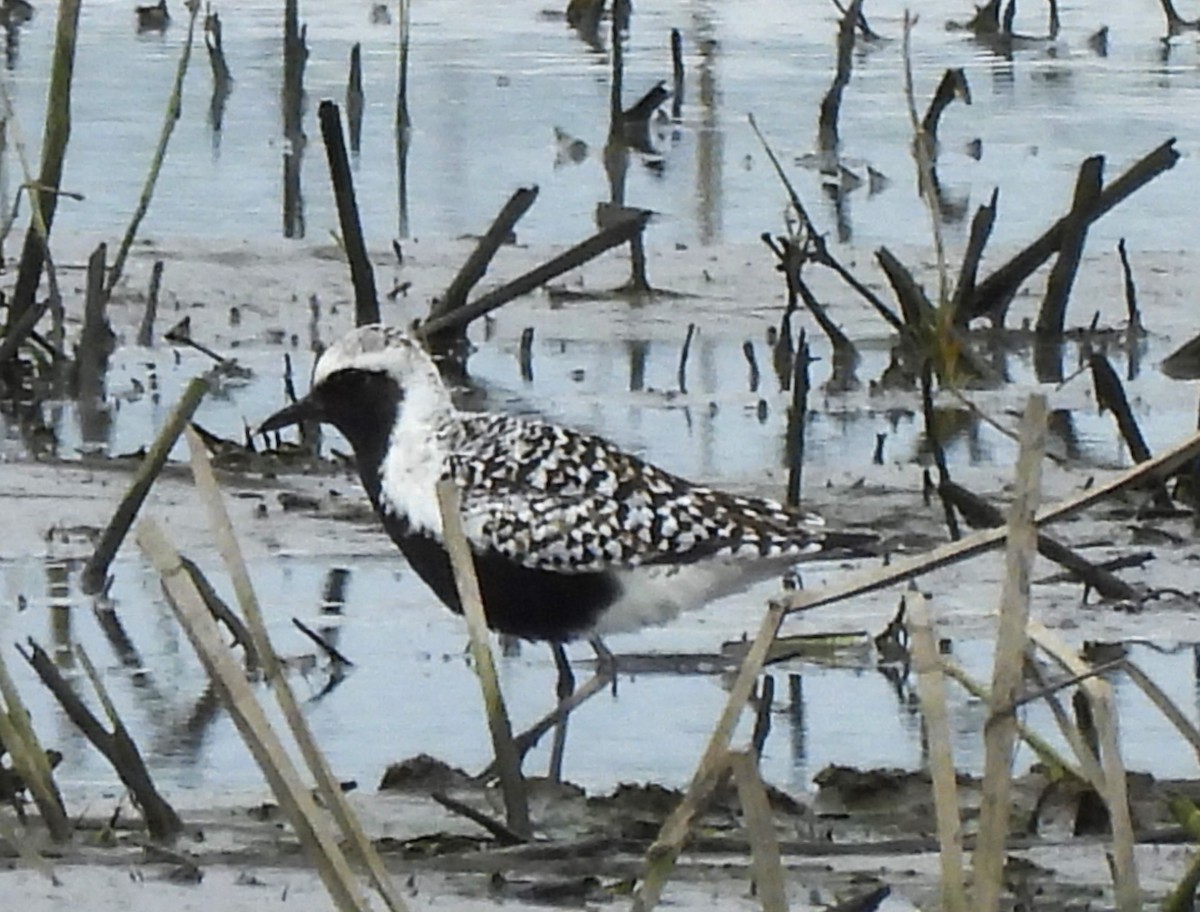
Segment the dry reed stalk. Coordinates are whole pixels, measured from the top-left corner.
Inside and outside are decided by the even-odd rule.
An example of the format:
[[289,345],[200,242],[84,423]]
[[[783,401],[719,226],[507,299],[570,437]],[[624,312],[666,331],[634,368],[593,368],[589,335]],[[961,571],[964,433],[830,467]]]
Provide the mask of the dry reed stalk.
[[233,720],[293,826],[299,840],[314,863],[339,912],[366,912],[370,909],[327,821],[323,818],[313,798],[272,727],[236,659],[223,640],[221,631],[180,560],[179,554],[153,519],[142,519],[136,533],[138,544],[160,575],[170,603]]
[[913,668],[916,673],[921,710],[929,746],[929,763],[935,806],[940,854],[942,907],[945,912],[964,912],[968,909],[964,881],[962,834],[944,680],[941,668],[933,624],[926,599],[919,591],[909,591],[904,596],[905,619],[911,639]]
[[192,52],[195,22],[201,5],[198,0],[192,0],[187,5],[189,12],[188,28],[186,38],[177,67],[158,142],[134,213],[122,239],[112,266],[105,289],[105,295],[110,296],[122,276],[126,260],[138,229],[148,210],[174,128],[180,118],[182,107],[182,88]]
[[198,434],[190,426],[186,431],[191,467],[198,492],[204,504],[220,555],[229,573],[257,654],[285,719],[313,777],[326,807],[330,810],[349,843],[352,852],[367,870],[372,882],[392,912],[406,912],[407,906],[397,892],[383,863],[353,810],[311,731],[287,680],[270,640],[249,572],[214,474],[208,452]]
[[[1067,775],[1083,782],[1087,780],[1082,770],[1065,758],[1042,737],[1017,720],[1016,725],[1018,735],[1038,757],[1039,761],[1046,767],[1051,778],[1057,779]],[[984,703],[991,703],[990,691],[984,686],[969,675],[957,664],[943,656],[941,660],[941,667],[944,674],[955,681],[974,697]]]
[[176,811],[157,790],[132,737],[125,726],[100,676],[81,643],[73,645],[73,652],[84,670],[112,728],[111,737],[97,741],[89,730],[80,728],[110,762],[129,791],[145,822],[150,836],[161,843],[173,840],[183,830],[183,824]]
[[[1134,852],[1135,840],[1128,801],[1126,775],[1120,751],[1118,724],[1111,685],[1103,678],[1089,677],[1080,683],[1089,700],[1100,741],[1101,787],[1097,789],[1107,805],[1111,821],[1113,840],[1112,864],[1117,912],[1138,912],[1141,908],[1141,896]],[[1070,674],[1086,674],[1091,668],[1057,635],[1035,620],[1029,623],[1029,637]]]
[[646,852],[640,882],[633,895],[632,912],[647,912],[656,907],[664,887],[690,831],[693,820],[708,797],[724,777],[728,769],[728,747],[734,731],[786,613],[784,606],[776,604],[768,608],[756,636],[746,654],[733,684],[725,707],[712,734],[683,799],[663,824],[656,839]]
[[1032,567],[1037,554],[1037,534],[1034,518],[1040,498],[1042,458],[1045,447],[1047,406],[1044,395],[1030,395],[1022,418],[1021,443],[1016,470],[1016,491],[1008,517],[1006,563],[988,717],[984,728],[985,757],[978,837],[973,857],[973,909],[977,912],[994,912],[999,905],[1009,824],[1012,759],[1018,733],[1014,707],[1023,690]]
[[0,740],[12,758],[13,768],[26,784],[53,839],[59,843],[70,838],[73,828],[67,815],[61,795],[54,780],[50,764],[32,726],[31,718],[9,673],[1,652],[0,655]]
[[520,762],[488,639],[487,622],[473,559],[462,524],[459,491],[452,481],[444,479],[438,482],[437,494],[446,545],[468,629],[472,659],[481,685],[486,713],[505,805],[507,826],[523,838],[529,838],[532,832],[525,783],[521,773]]
[[[929,572],[979,554],[996,546],[1005,538],[1006,530],[1002,527],[976,532],[911,558],[895,560],[888,566],[852,574],[842,582],[817,589],[793,592],[781,592],[775,601],[789,613],[810,610],[892,585],[897,582]],[[1106,482],[1096,485],[1074,497],[1042,509],[1035,518],[1035,524],[1041,527],[1068,517],[1126,488],[1150,479],[1164,477],[1200,455],[1200,433],[1196,433],[1156,457],[1129,469]]]
[[940,210],[937,197],[932,151],[936,138],[927,132],[917,112],[913,82],[911,47],[911,33],[916,21],[906,9],[903,25],[902,54],[904,70],[904,89],[913,137],[912,149],[918,172],[918,187],[931,219],[931,228],[936,257],[938,280],[938,312],[944,326],[949,327],[951,323],[949,272],[941,226]]
[[[724,707],[682,801],[663,824],[645,856],[641,881],[634,893],[631,908],[636,912],[648,912],[657,905],[663,888],[689,834],[696,811],[722,777],[729,741],[786,614],[817,608],[884,587],[979,554],[997,545],[1007,533],[1002,528],[977,532],[906,560],[895,560],[890,566],[857,572],[838,584],[793,593],[785,592],[773,600],[745,656]],[[1034,521],[1040,526],[1057,521],[1146,478],[1164,475],[1180,467],[1200,453],[1200,432],[1151,460],[1135,466],[1107,482],[1041,511]],[[1081,756],[1080,762],[1090,780],[1086,759]]]
[[[43,132],[41,168],[38,180],[33,183],[22,153],[32,213],[30,227],[26,234],[4,334],[10,336],[18,325],[27,325],[23,318],[34,316],[25,334],[32,330],[39,308],[36,295],[49,246],[49,233],[53,220],[71,128],[70,101],[81,0],[59,0],[55,39]],[[52,284],[52,297],[59,297]],[[13,105],[7,104],[10,114]]]
[[768,796],[760,774],[756,755],[749,751],[729,752],[728,760],[737,788],[750,845],[754,884],[764,912],[787,912],[788,907],[781,856]]
[[411,26],[410,0],[400,0],[398,15],[398,62],[396,112],[395,125],[397,133],[409,130],[412,123],[408,106],[407,90],[408,86],[408,67]]
[[209,379],[207,375],[192,379],[146,454],[129,487],[97,543],[94,553],[85,566],[80,578],[81,589],[88,595],[103,591],[109,567],[157,476],[161,471],[175,442],[189,422],[209,388]]

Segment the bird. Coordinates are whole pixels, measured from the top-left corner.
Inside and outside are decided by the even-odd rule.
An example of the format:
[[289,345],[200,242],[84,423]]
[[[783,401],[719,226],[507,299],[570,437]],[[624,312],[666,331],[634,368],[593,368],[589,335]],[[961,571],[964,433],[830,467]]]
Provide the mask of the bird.
[[780,576],[796,561],[871,554],[878,537],[869,532],[829,530],[815,514],[799,512],[770,499],[737,495],[685,480],[593,434],[536,419],[499,413],[458,411],[433,360],[416,338],[401,329],[374,324],[357,328],[328,347],[317,359],[309,394],[265,419],[259,430],[269,432],[307,421],[327,422],[339,430],[353,448],[361,481],[382,525],[415,572],[450,610],[462,612],[446,547],[436,490],[439,479],[451,478],[459,489],[464,528],[474,561],[489,627],[497,632],[555,644],[655,625],[772,576]]

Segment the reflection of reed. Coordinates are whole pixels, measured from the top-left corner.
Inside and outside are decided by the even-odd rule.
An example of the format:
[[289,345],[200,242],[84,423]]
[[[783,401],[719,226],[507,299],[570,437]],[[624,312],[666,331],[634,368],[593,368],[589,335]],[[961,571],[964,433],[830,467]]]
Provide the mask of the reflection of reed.
[[361,44],[356,42],[351,50],[349,75],[345,102],[351,152],[357,155],[361,148],[362,125],[365,101],[362,79]]
[[283,214],[284,236],[288,238],[303,238],[305,234],[304,210],[301,183],[302,158],[307,140],[303,130],[304,91],[303,86],[304,70],[308,56],[306,41],[306,26],[299,25],[298,12],[298,0],[287,0],[285,7],[284,52],[284,78],[281,96],[282,100],[283,133],[286,141],[283,163]]
[[697,134],[697,181],[696,196],[698,208],[699,234],[701,243],[708,244],[720,239],[722,202],[722,174],[724,139],[718,116],[718,88],[715,68],[719,44],[712,35],[713,23],[706,17],[700,21],[697,36],[700,54],[698,95],[701,114],[701,128]]

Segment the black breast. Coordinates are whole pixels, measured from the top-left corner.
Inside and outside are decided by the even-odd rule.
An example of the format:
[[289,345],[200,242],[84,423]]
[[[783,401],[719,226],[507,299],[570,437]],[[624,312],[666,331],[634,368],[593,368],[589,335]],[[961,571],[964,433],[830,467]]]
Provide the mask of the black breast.
[[[326,419],[335,424],[353,446],[362,482],[383,524],[418,576],[455,612],[462,613],[449,559],[444,547],[432,537],[414,531],[405,520],[380,510],[380,467],[386,454],[390,431],[404,402],[404,391],[385,373],[346,369],[329,376],[318,388]],[[475,554],[475,564],[490,629],[529,639],[563,641],[587,632],[601,613],[617,599],[621,586],[611,574],[598,572],[570,574],[528,569],[494,552]]]
[[[489,627],[496,631],[532,640],[565,641],[587,633],[602,613],[620,595],[620,585],[611,573],[597,572],[570,574],[532,569],[522,566],[495,552],[475,553],[475,566]],[[391,515],[383,515],[383,522],[389,534],[404,554],[412,568],[449,608],[457,613],[462,612],[448,555],[444,547],[429,535],[413,532],[406,522]]]

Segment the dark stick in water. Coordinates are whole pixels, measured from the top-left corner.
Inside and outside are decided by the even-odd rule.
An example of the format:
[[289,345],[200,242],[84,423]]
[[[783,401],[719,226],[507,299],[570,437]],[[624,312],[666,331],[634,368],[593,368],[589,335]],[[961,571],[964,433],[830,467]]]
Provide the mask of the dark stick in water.
[[355,294],[356,325],[361,326],[381,322],[373,270],[366,251],[342,129],[340,111],[334,102],[325,100],[320,103],[318,114],[339,216],[339,222],[350,268]]

